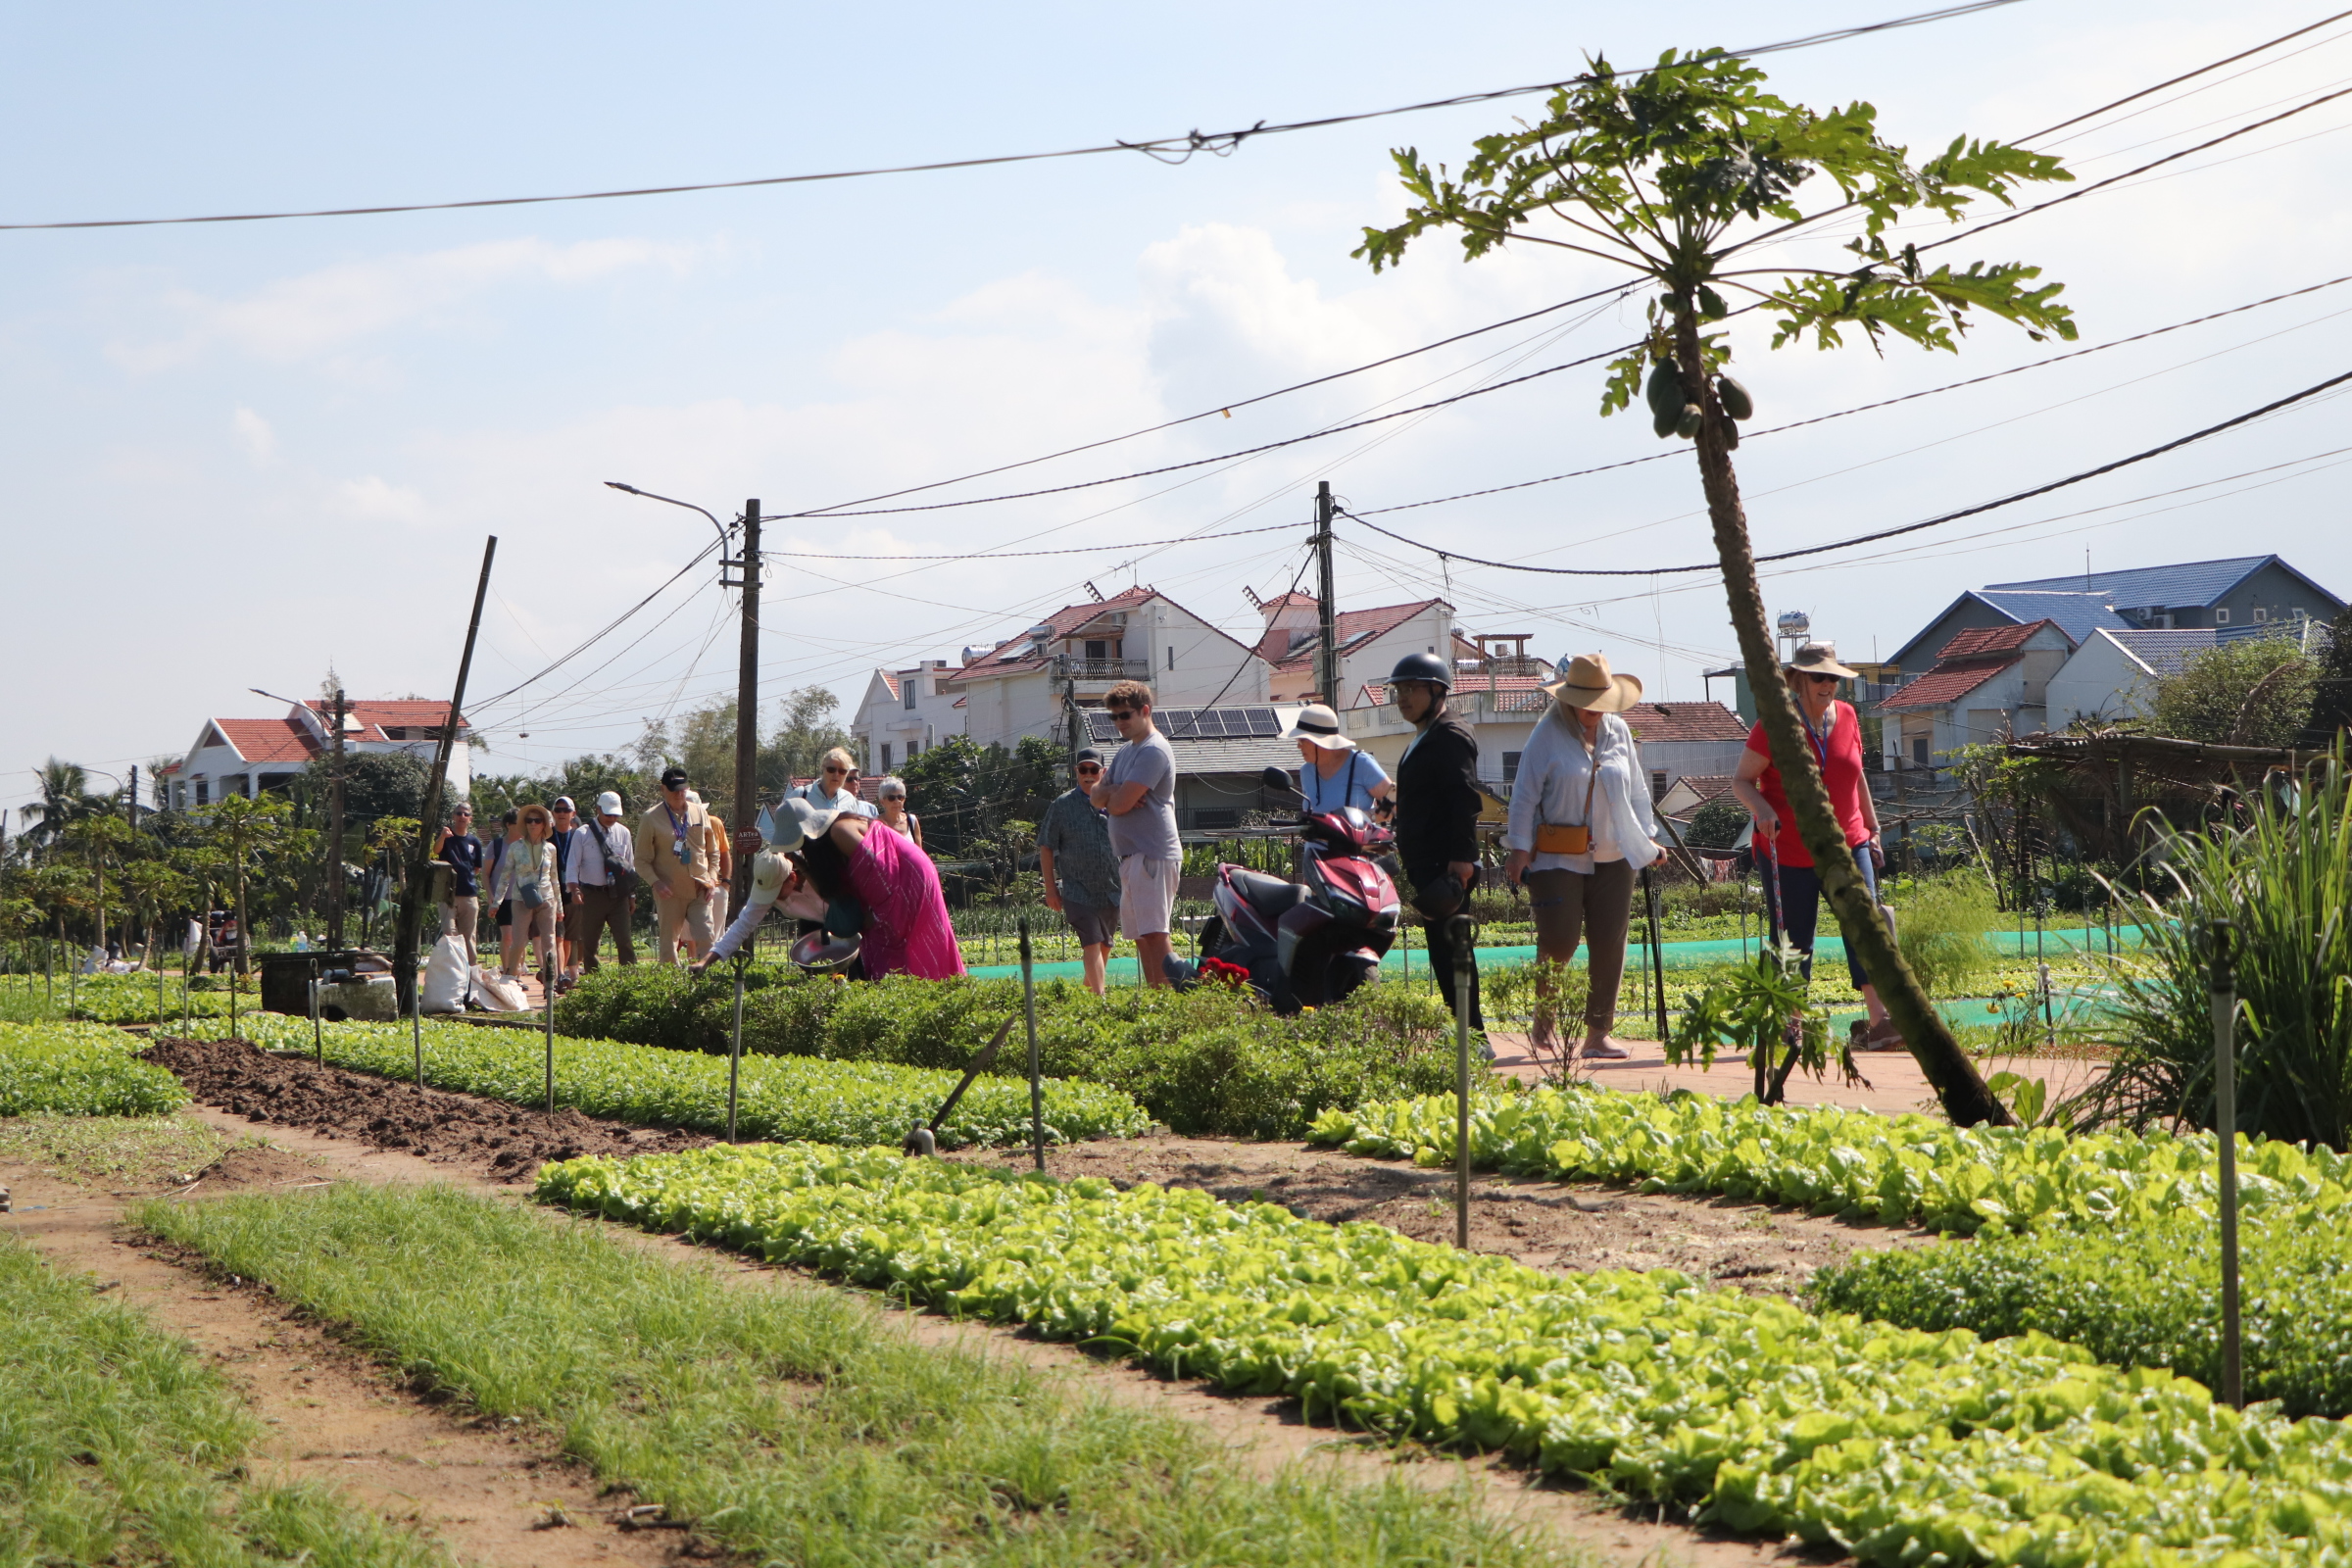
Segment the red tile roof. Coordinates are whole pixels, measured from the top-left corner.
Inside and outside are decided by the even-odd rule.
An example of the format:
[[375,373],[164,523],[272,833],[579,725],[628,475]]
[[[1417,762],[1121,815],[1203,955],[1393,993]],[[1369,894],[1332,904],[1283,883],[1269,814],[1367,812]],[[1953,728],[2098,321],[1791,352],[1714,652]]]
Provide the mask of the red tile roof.
[[309,731],[291,717],[268,719],[214,718],[211,722],[248,763],[278,762],[307,762],[318,750]]
[[1292,590],[1271,601],[1264,601],[1261,608],[1265,611],[1276,611],[1296,605],[1312,608],[1317,605],[1316,599],[1301,592]]
[[1968,629],[1958,634],[1937,653],[1938,661],[1981,658],[2022,650],[2027,641],[2042,626],[2055,624],[2045,618],[2028,623]]
[[1732,792],[1735,780],[1731,775],[1686,775],[1679,776],[1669,787],[1668,794],[1679,788],[1687,788],[1697,796],[1699,805]]
[[[1341,611],[1335,618],[1336,637],[1343,652],[1358,643],[1386,633],[1422,611],[1445,601],[1434,599],[1414,603],[1356,611]],[[1318,627],[1315,636],[1301,643],[1295,655],[1291,650],[1291,631],[1270,627],[1255,646],[1259,657],[1283,671],[1311,668],[1320,640]]]
[[[445,723],[450,704],[434,700],[379,700],[358,699],[348,700],[348,713],[360,722],[357,730],[346,732],[349,740],[382,743],[391,739],[386,729],[437,728]],[[322,699],[311,699],[304,705],[321,716],[323,725],[330,721],[332,703]],[[460,728],[466,727],[461,714]]]
[[1727,741],[1744,741],[1749,727],[1719,702],[1640,703],[1623,714],[1641,741],[1662,743]]
[[[1149,585],[1138,585],[1102,601],[1064,607],[1039,623],[1053,627],[1049,642],[1067,637],[1107,612],[1132,609],[1155,599],[1181,611],[1183,607]],[[944,671],[946,679],[959,680],[1006,674],[1043,667],[1045,661],[1027,651],[1035,645],[1026,635],[999,642],[994,651],[958,670]],[[1198,615],[1192,617],[1209,630],[1225,636],[1238,647],[1248,647]]]

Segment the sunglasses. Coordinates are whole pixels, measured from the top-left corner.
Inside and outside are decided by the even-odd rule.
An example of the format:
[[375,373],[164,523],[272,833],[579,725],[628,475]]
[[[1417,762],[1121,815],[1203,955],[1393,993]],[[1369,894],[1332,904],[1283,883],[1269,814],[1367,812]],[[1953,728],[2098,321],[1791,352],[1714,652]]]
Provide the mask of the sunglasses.
[[1804,677],[1818,684],[1823,683],[1836,684],[1842,678],[1834,674],[1814,672],[1802,672]]
[[845,774],[848,770],[838,765],[828,764],[821,769],[826,774]]
[[1130,709],[1131,710],[1110,710],[1110,716],[1116,721],[1124,722],[1137,716],[1139,710]]

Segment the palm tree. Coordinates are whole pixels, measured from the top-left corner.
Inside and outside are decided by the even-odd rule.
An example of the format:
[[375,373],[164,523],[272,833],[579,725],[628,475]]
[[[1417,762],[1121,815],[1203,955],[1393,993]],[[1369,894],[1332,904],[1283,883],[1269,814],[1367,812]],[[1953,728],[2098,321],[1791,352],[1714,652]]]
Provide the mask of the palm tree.
[[40,799],[24,804],[20,810],[27,825],[21,836],[28,840],[54,843],[60,834],[74,821],[112,808],[106,798],[90,793],[85,768],[51,756],[38,771]]

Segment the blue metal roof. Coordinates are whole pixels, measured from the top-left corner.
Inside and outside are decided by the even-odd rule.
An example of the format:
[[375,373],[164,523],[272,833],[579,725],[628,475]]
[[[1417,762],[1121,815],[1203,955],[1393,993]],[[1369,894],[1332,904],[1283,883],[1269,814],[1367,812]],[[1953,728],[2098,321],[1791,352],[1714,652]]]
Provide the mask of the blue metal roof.
[[2210,628],[2130,630],[2114,633],[2114,640],[2160,676],[2178,675],[2189,656],[2214,648],[2218,641],[2216,631]]
[[2131,623],[2113,610],[2106,595],[2074,591],[2012,587],[1978,590],[1975,596],[2022,624],[2044,618],[2050,619],[2078,646],[2098,629],[2128,629]]
[[1996,590],[2064,591],[2104,595],[2109,604],[2126,609],[2166,608],[2199,608],[2210,606],[2255,570],[2278,558],[2268,555],[2083,574],[1989,585],[1986,594]]

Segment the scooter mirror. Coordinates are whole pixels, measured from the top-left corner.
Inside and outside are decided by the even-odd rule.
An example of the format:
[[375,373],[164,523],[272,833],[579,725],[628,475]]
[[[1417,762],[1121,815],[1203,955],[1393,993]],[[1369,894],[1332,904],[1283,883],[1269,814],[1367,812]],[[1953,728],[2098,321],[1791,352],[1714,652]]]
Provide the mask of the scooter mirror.
[[1278,766],[1268,765],[1261,771],[1260,778],[1264,788],[1293,793],[1294,788],[1290,775],[1286,770]]

